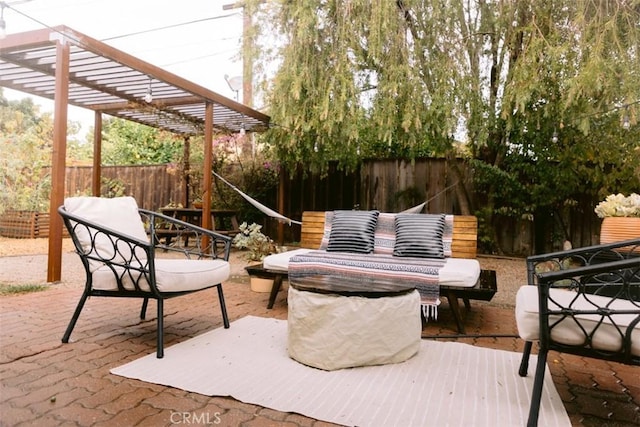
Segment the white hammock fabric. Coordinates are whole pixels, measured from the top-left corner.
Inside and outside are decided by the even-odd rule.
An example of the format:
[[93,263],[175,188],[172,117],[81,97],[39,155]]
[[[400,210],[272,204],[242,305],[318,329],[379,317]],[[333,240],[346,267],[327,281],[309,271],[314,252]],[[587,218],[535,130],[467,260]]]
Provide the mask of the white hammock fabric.
[[235,186],[223,178],[217,173],[213,172],[214,175],[237,192],[246,200],[255,207],[262,212],[268,216],[276,219],[281,222],[287,223],[288,225],[295,224],[301,225],[302,223],[298,221],[293,220],[282,215],[257,201],[246,194],[240,190]]
[[405,210],[399,213],[407,213],[416,214],[421,212],[425,206],[426,204],[426,202],[424,202],[416,206]]

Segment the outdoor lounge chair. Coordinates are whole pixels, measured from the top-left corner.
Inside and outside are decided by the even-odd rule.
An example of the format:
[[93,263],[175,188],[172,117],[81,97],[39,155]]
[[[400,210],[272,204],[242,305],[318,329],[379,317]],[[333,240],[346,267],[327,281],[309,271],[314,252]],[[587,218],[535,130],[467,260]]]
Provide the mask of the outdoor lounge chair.
[[539,350],[530,408],[528,426],[537,426],[547,355],[550,350],[633,365],[640,365],[640,238],[626,241],[534,256],[527,258],[527,267],[529,286],[521,286],[516,298],[516,318],[519,336],[526,341],[519,371],[520,376],[526,376],[533,341],[539,341]]
[[[138,208],[136,201],[130,197],[107,198],[89,197],[73,197],[65,199],[65,204],[58,209],[71,236],[86,272],[85,289],[62,339],[62,343],[67,343],[88,296],[109,297],[130,297],[143,299],[140,318],[144,320],[149,299],[155,299],[157,303],[157,358],[163,358],[163,304],[166,299],[215,287],[218,294],[224,327],[228,329],[229,323],[221,284],[229,277],[230,269],[228,260],[231,247],[231,238],[167,216]],[[168,223],[177,235],[173,245],[162,244],[156,235],[156,228],[165,227]],[[194,246],[178,246],[186,240],[187,235]],[[162,257],[155,256],[157,252],[164,253]]]

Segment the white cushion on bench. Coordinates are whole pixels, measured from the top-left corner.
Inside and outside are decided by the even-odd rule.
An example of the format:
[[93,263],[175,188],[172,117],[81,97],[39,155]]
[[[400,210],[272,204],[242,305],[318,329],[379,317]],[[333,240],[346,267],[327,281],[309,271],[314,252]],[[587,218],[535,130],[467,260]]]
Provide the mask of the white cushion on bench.
[[[480,275],[480,263],[475,259],[453,258],[446,258],[444,267],[440,268],[439,273],[439,285],[453,287],[472,287],[476,285]],[[266,269],[287,272],[290,258],[296,255],[304,254],[312,251],[312,249],[301,248],[268,256],[263,259],[263,267]]]
[[480,264],[477,259],[453,258],[446,258],[446,262],[444,267],[440,268],[439,273],[439,286],[456,287],[473,287],[477,284],[480,274],[481,269]]
[[[156,283],[159,292],[174,292],[198,290],[213,286],[227,280],[230,274],[230,267],[229,262],[222,260],[164,259],[155,259]],[[93,272],[93,288],[103,290],[117,290],[117,283],[114,273],[110,267],[104,266]],[[127,290],[135,290],[131,277],[126,274],[123,278],[123,284]],[[142,278],[138,284],[143,291],[149,291],[149,285],[146,279]],[[119,275],[123,274],[124,269],[115,267],[116,271]]]
[[[520,288],[516,297],[516,320],[519,334],[521,338],[527,341],[535,341],[539,340],[538,290],[536,286],[526,285]],[[590,334],[601,320],[603,324],[598,329],[593,338],[593,348],[608,351],[619,351],[622,343],[622,339],[618,331],[607,318],[599,315],[577,315],[578,323]],[[577,293],[561,289],[550,289],[549,309],[557,309],[558,305],[552,302],[551,298],[566,308],[570,305],[575,309],[589,310],[595,308],[594,304],[604,308],[611,299],[604,296],[580,294],[575,301],[571,303]],[[551,336],[554,341],[568,345],[581,346],[585,343],[585,335],[576,322],[570,316],[551,329]],[[640,326],[636,325],[632,333],[632,344],[631,353],[636,356],[640,355]],[[626,328],[638,315],[614,314],[614,320],[619,327]],[[638,306],[629,301],[617,298],[609,307],[613,309],[623,309],[638,310]],[[560,316],[550,316],[550,322],[554,322],[560,319]],[[622,333],[626,333],[623,328]]]
[[304,248],[301,248],[293,250],[274,254],[268,256],[263,259],[263,266],[265,269],[282,271],[287,273],[290,258],[296,255],[301,255],[312,251],[312,249]]

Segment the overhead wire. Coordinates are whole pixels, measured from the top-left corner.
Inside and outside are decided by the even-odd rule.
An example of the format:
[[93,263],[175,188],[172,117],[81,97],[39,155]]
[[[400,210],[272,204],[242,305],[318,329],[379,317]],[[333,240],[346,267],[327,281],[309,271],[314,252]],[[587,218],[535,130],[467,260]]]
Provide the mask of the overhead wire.
[[[235,16],[240,14],[239,12],[236,12],[220,15],[183,22],[139,31],[101,39],[101,41],[109,41],[144,34],[188,25]],[[70,39],[79,44],[80,40],[45,23],[40,20],[17,9],[11,3],[2,2],[5,8],[10,9],[20,15],[40,25],[45,28],[49,29],[58,33],[65,37]],[[185,59],[168,64],[163,65],[161,66],[166,66],[190,62],[200,60],[208,57],[215,56],[229,52],[231,50],[227,50],[220,52],[216,52],[208,55]]]

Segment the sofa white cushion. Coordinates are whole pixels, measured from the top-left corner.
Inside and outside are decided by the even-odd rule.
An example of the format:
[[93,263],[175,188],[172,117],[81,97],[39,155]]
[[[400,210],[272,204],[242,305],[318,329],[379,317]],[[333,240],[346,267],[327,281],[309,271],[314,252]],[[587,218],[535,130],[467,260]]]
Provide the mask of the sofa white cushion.
[[[438,282],[440,286],[459,287],[475,287],[479,278],[481,269],[480,264],[477,259],[451,258],[446,258],[444,266],[439,269],[439,277]],[[263,265],[265,269],[288,272],[289,265],[289,261],[293,256],[306,254],[313,251],[312,249],[302,248],[271,255],[264,258]]]
[[[198,290],[219,284],[227,280],[230,274],[230,263],[223,260],[161,259],[155,258],[156,282],[159,292],[174,292]],[[93,289],[108,290],[117,290],[116,274],[121,276],[126,271],[122,268],[116,267],[112,270],[109,266],[103,266],[92,273]],[[133,281],[140,278],[139,285],[142,290],[146,291],[150,289],[147,279],[138,274],[136,275],[134,270],[129,270],[123,278],[123,284],[127,290],[134,290]]]
[[[142,221],[138,211],[138,205],[133,197],[104,198],[100,197],[71,197],[65,199],[64,205],[67,212],[74,214],[98,225],[109,228],[142,241],[149,241]],[[131,258],[131,250],[128,244],[118,244],[118,253],[115,253],[112,240],[104,234],[100,234],[96,237],[93,249],[100,257],[117,261],[123,261]],[[76,227],[76,234],[84,251],[92,251],[92,241],[88,231],[83,227]],[[94,271],[105,264],[90,259],[91,271]],[[141,260],[146,259],[146,253],[141,249],[137,249],[135,257]]]
[[[538,290],[536,286],[526,285],[520,288],[516,296],[516,319],[518,331],[521,338],[527,341],[536,341],[540,339],[539,327]],[[619,351],[622,344],[622,339],[618,331],[608,318],[597,315],[576,315],[577,321],[590,334],[602,320],[603,324],[599,326],[593,338],[593,348],[608,351]],[[577,293],[561,289],[550,289],[550,297],[549,308],[556,309],[561,305],[566,307],[570,305],[576,309],[594,309],[596,305],[604,308],[611,299],[604,296],[580,294],[574,302]],[[565,318],[561,323],[553,327],[551,331],[551,336],[554,341],[569,345],[579,346],[584,344],[585,336],[579,325],[571,318]],[[638,316],[631,314],[614,314],[613,318],[615,323],[624,329]],[[640,326],[636,325],[632,333],[632,344],[631,353],[640,356]],[[638,306],[627,300],[617,299],[608,306],[614,309],[628,309],[638,311]],[[560,316],[550,316],[550,322],[555,322],[559,320]],[[557,300],[557,305],[550,300]]]
[[281,271],[286,272],[288,271],[289,261],[292,257],[296,255],[301,255],[312,251],[314,249],[300,248],[294,250],[278,253],[266,256],[263,260],[263,266],[265,269]]
[[438,282],[440,286],[457,287],[474,287],[477,283],[480,276],[481,268],[480,264],[477,259],[457,258],[446,258],[445,265],[439,269],[439,275]]

